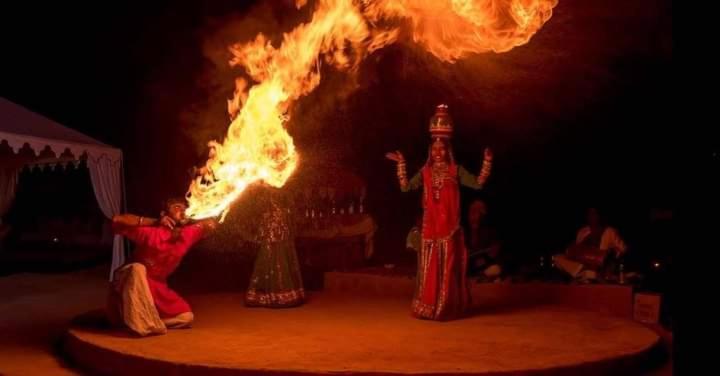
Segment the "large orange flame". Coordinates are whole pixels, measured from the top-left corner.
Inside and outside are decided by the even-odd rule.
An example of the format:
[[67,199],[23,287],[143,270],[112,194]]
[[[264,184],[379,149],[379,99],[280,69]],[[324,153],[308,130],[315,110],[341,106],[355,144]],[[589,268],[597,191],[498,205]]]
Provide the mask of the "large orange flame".
[[366,6],[365,15],[372,21],[395,18],[407,19],[411,22],[413,39],[442,61],[453,62],[468,55],[486,52],[505,52],[517,46],[525,44],[543,25],[552,15],[552,11],[559,0],[374,0],[365,0]]
[[[275,187],[282,187],[297,167],[298,155],[292,139],[285,129],[288,108],[296,100],[312,91],[320,83],[320,58],[340,70],[353,70],[370,53],[396,41],[399,34],[399,26],[381,27],[374,25],[391,24],[395,20],[410,20],[414,40],[441,60],[453,62],[470,54],[489,51],[503,52],[525,43],[550,17],[557,0],[318,0],[310,21],[285,34],[278,49],[261,33],[252,42],[230,46],[232,66],[242,67],[255,84],[251,86],[243,79],[237,79],[235,95],[228,103],[228,111],[232,119],[224,142],[210,142],[210,155],[201,175],[192,181],[187,195],[189,204],[187,215],[197,219],[225,215],[233,201],[237,199],[249,185],[261,181]],[[296,0],[297,8],[307,5],[305,0]]]

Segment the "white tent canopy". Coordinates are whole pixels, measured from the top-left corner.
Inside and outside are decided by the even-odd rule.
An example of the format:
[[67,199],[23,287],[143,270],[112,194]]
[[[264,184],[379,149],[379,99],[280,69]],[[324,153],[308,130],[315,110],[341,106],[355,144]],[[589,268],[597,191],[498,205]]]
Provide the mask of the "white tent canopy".
[[[122,154],[121,150],[107,145],[79,132],[55,122],[12,102],[0,97],[0,143],[6,143],[18,157],[11,159],[10,163],[0,164],[0,221],[14,199],[18,170],[25,166],[48,162],[48,149],[53,160],[62,161],[86,159],[95,195],[102,213],[108,218],[120,213],[123,204],[124,190]],[[116,235],[113,240],[113,254],[111,272],[124,263],[124,242],[120,236]],[[28,148],[34,153],[34,157],[19,157],[21,149]]]

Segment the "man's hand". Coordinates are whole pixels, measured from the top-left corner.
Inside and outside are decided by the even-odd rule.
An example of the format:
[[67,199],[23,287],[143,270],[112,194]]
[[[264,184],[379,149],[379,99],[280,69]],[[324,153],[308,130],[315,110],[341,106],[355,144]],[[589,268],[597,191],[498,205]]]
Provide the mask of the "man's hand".
[[218,220],[215,218],[207,218],[205,219],[199,220],[195,222],[197,226],[198,225],[202,228],[203,236],[204,237],[209,235],[215,231],[219,224]]
[[176,226],[176,222],[173,219],[166,215],[163,215],[160,220],[160,225],[163,226],[164,226],[172,230]]
[[217,228],[219,223],[217,219],[215,218],[208,218],[202,222],[202,225],[209,231],[213,231]]

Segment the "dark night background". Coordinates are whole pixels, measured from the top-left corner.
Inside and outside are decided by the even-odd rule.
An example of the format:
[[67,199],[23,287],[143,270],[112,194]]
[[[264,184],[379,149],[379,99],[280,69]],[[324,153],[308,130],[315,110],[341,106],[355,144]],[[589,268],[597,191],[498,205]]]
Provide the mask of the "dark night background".
[[[588,204],[606,208],[611,221],[631,243],[641,238],[651,208],[678,209],[679,180],[667,178],[679,163],[674,155],[678,130],[669,124],[674,109],[671,2],[667,0],[611,1],[606,0],[560,1],[551,19],[528,44],[503,54],[481,54],[449,66],[404,43],[374,53],[362,66],[355,80],[326,68],[323,84],[294,107],[290,129],[305,160],[336,159],[368,181],[368,207],[380,225],[378,241],[386,256],[402,248],[406,233],[419,209],[419,194],[400,195],[392,163],[382,157],[387,150],[403,150],[412,169],[419,168],[427,153],[427,122],[438,102],[448,103],[457,128],[454,143],[456,158],[471,171],[478,171],[484,146],[495,150],[496,162],[487,190],[479,194],[487,199],[509,249],[529,257],[560,248],[572,240]],[[295,11],[290,0],[257,6],[254,2],[182,0],[115,4],[111,6],[58,4],[26,7],[4,12],[3,50],[0,95],[15,102],[124,151],[128,211],[154,215],[165,197],[186,192],[189,168],[204,161],[206,141],[220,137],[228,123],[223,101],[231,96],[235,73],[226,64],[225,45],[247,40],[262,30],[275,37],[304,19],[308,13]],[[346,89],[354,82],[360,83],[353,92]],[[465,202],[475,194],[464,191]]]

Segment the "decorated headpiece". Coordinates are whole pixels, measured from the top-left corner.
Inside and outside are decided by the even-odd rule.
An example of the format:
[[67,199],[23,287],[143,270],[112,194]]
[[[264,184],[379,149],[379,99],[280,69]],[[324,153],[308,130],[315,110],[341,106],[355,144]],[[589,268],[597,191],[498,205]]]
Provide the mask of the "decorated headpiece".
[[436,107],[436,113],[431,117],[429,127],[429,131],[432,138],[443,138],[448,139],[451,137],[453,129],[453,123],[451,118],[448,112],[448,106],[444,104],[441,104]]

